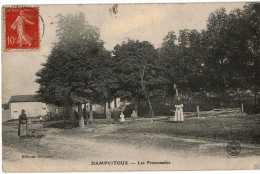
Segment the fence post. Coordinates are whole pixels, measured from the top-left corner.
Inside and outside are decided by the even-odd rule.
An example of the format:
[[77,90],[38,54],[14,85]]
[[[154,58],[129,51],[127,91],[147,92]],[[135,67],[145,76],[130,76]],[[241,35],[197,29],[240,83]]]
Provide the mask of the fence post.
[[244,113],[244,107],[242,102],[241,105],[241,113]]
[[197,105],[197,117],[199,117],[199,105]]

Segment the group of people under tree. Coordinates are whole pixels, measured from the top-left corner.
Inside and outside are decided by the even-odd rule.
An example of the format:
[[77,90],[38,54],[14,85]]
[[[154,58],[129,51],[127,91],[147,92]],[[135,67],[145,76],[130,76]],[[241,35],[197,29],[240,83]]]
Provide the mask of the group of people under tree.
[[[109,124],[112,118],[114,124],[121,124],[126,121],[125,120],[123,112],[124,112],[127,105],[130,105],[125,102],[122,102],[119,106],[119,107],[113,109],[109,109],[106,111],[106,115],[107,123]],[[175,84],[174,86],[175,91],[176,89],[176,95],[175,108],[176,108],[175,112],[174,121],[177,122],[182,122],[184,121],[183,108],[183,102],[182,102]],[[21,114],[18,119],[19,124],[18,125],[18,136],[23,137],[25,137],[27,133],[27,117],[24,109],[22,109]],[[89,119],[89,115],[86,108],[86,105],[84,105],[83,112],[83,116],[87,123],[88,123]],[[132,122],[135,122],[136,118],[138,117],[136,112],[134,109],[131,115]],[[78,113],[75,110],[75,117],[79,119]],[[120,121],[119,119],[120,117]]]
[[[188,102],[194,102],[197,94],[208,94],[224,101],[226,94],[231,95],[231,91],[244,91],[250,90],[255,96],[255,104],[256,102],[256,97],[259,93],[259,60],[259,43],[257,39],[259,34],[258,20],[259,3],[248,3],[241,9],[235,9],[228,14],[224,8],[218,9],[210,14],[207,20],[206,29],[199,31],[195,29],[185,29],[179,30],[179,34],[175,34],[175,31],[171,31],[164,37],[161,45],[158,49],[149,41],[128,40],[121,43],[116,44],[112,51],[105,50],[104,42],[100,37],[100,32],[98,28],[89,24],[86,20],[84,13],[61,15],[57,16],[59,22],[56,29],[57,41],[41,70],[36,73],[37,78],[36,81],[40,86],[37,92],[40,96],[42,101],[48,104],[59,105],[66,105],[71,108],[71,104],[79,103],[78,98],[85,98],[95,103],[100,103],[101,100],[114,97],[115,93],[118,98],[128,98],[136,103],[147,100],[151,111],[150,115],[154,116],[151,101],[157,97],[159,102],[160,96],[172,97],[172,78],[183,76],[184,86],[182,89],[183,96],[190,96]],[[183,104],[179,96],[176,92],[176,99],[175,112],[175,117],[171,121],[183,121]],[[121,115],[112,110],[110,114],[113,119],[117,122],[117,118]],[[79,112],[81,123],[82,123],[82,112]],[[241,73],[242,68],[247,73]],[[67,113],[68,117],[74,114]],[[75,23],[79,24],[75,29]],[[176,78],[174,82],[179,84]],[[85,124],[80,124],[83,128]],[[52,66],[57,64],[61,66]]]
[[[110,123],[111,117],[112,117],[114,121],[113,123],[123,123],[125,120],[124,115],[123,113],[125,109],[128,104],[127,105],[124,101],[118,108],[110,109],[109,108],[106,112],[106,115],[107,123]],[[176,84],[174,84],[174,88],[176,92],[175,101],[175,109],[174,122],[182,122],[184,121],[183,108],[183,101],[182,101],[177,89]],[[136,122],[135,121],[138,116],[137,117],[137,113],[134,109],[131,115],[131,118],[132,122]],[[120,121],[119,119],[120,117]]]

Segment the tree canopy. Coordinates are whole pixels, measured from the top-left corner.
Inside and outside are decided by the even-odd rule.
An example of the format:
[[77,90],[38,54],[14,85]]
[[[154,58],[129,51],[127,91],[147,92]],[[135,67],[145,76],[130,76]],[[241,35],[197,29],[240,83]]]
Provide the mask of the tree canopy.
[[259,20],[260,12],[259,3],[247,3],[243,9],[235,9],[228,14],[224,8],[218,9],[210,14],[208,18],[206,30],[201,31],[184,29],[179,31],[179,37],[172,31],[167,34],[164,39],[161,47],[159,50],[161,63],[165,76],[169,80],[165,83],[166,90],[169,94],[175,92],[172,89],[173,83],[178,84],[183,94],[187,94],[202,91],[221,95],[226,94],[230,91],[235,91],[239,89],[246,90],[250,89],[256,93],[259,92],[260,81],[259,70],[259,31],[260,27]]
[[83,12],[75,15],[69,14],[65,16],[58,15],[58,24],[56,32],[58,38],[58,42],[54,43],[51,53],[48,57],[47,62],[43,64],[43,68],[36,74],[39,78],[35,81],[40,84],[40,87],[38,93],[40,97],[44,102],[60,106],[71,106],[91,101],[92,102],[99,102],[107,96],[106,80],[110,79],[107,72],[107,68],[100,69],[100,67],[106,67],[106,65],[110,60],[110,53],[104,49],[104,43],[100,38],[99,29],[88,24],[85,19]]
[[161,85],[160,81],[161,77],[159,73],[158,54],[156,50],[152,44],[146,41],[139,42],[141,41],[128,40],[127,42],[124,42],[120,45],[116,45],[113,52],[114,56],[112,57],[113,65],[113,72],[117,80],[118,87],[115,95],[123,99],[126,99],[136,104],[141,100],[152,96],[160,94],[160,85]]
[[116,45],[111,53],[104,48],[104,43],[100,38],[99,29],[91,25],[85,20],[83,12],[75,15],[69,14],[65,16],[58,14],[58,24],[56,32],[58,38],[58,42],[54,43],[51,53],[48,57],[47,62],[43,64],[43,68],[36,74],[39,78],[35,81],[40,84],[38,94],[44,102],[60,106],[68,106],[77,105],[85,102],[100,103],[110,101],[115,97],[119,97],[123,100],[127,100],[135,104],[136,108],[140,101],[148,100],[151,107],[149,98],[154,98],[162,96],[172,98],[175,94],[174,85],[176,85],[182,95],[189,96],[200,93],[206,93],[223,97],[231,91],[242,90],[252,90],[257,96],[260,86],[260,43],[259,39],[260,31],[260,3],[248,3],[241,9],[235,9],[228,14],[224,8],[217,9],[209,15],[205,30],[200,31],[193,29],[190,30],[186,29],[180,30],[177,35],[174,31],[170,31],[163,39],[161,46],[157,49],[148,41],[129,40]]

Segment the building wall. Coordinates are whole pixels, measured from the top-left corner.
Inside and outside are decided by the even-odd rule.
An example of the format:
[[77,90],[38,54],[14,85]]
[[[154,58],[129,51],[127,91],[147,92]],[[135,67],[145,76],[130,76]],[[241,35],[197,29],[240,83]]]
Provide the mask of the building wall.
[[[114,100],[110,103],[107,102],[106,105],[106,110],[108,110],[110,104],[110,109],[114,109],[115,107],[115,101]],[[119,107],[120,106],[122,102],[121,102],[120,98],[116,98],[116,106]],[[127,101],[126,100],[126,102],[127,102]]]
[[[95,112],[100,113],[104,113],[104,105],[94,104],[92,106],[92,111]],[[87,112],[91,111],[90,110],[90,104],[88,103],[87,102],[86,107]],[[78,111],[78,108],[76,107],[74,107],[74,110]],[[82,110],[84,108],[84,104],[82,104]]]
[[46,104],[45,103],[37,102],[18,102],[16,103],[10,103],[10,111],[11,119],[17,119],[21,113],[21,111],[23,108],[26,112],[27,117],[31,117],[40,116],[40,115],[42,116],[47,115],[48,109]]
[[[116,98],[116,106],[118,107],[121,103],[120,98]],[[110,108],[113,109],[115,108],[115,101],[113,100],[110,104]],[[107,104],[107,109],[108,107],[108,102]]]
[[[59,107],[52,105],[47,105],[47,110],[49,115],[53,115],[52,116],[57,114],[58,116],[59,112]],[[62,107],[61,106],[61,108],[62,108]]]
[[4,122],[11,119],[10,116],[10,109],[6,109],[8,110],[2,110],[2,121]]

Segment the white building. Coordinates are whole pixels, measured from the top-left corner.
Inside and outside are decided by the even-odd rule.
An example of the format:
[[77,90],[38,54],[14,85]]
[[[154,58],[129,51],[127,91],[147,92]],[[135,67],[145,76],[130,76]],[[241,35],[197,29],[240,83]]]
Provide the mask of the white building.
[[36,95],[15,95],[17,96],[12,96],[9,101],[10,118],[8,119],[17,119],[21,113],[21,112],[23,108],[26,112],[27,117],[31,117],[42,116],[47,115],[48,109],[46,104],[38,101],[36,98]]
[[[44,116],[48,114],[48,113],[52,115],[58,114],[63,111],[59,111],[59,108],[51,105],[47,105],[44,103],[38,101],[36,97],[36,95],[17,95],[11,97],[8,104],[9,104],[9,109],[7,110],[2,110],[3,120],[18,119],[21,114],[23,108],[26,112],[27,117],[31,117]],[[114,100],[110,103],[106,103],[106,105],[102,104],[103,105],[93,104],[91,109],[95,112],[94,116],[94,120],[96,118],[106,118],[105,110],[109,109],[108,108],[112,109],[116,106],[118,107],[121,103],[120,99],[116,97],[116,100]],[[90,109],[90,105],[91,104],[87,103],[87,111],[89,111]],[[77,107],[73,107],[75,108],[73,109],[77,111]],[[82,108],[84,107],[82,104]]]

